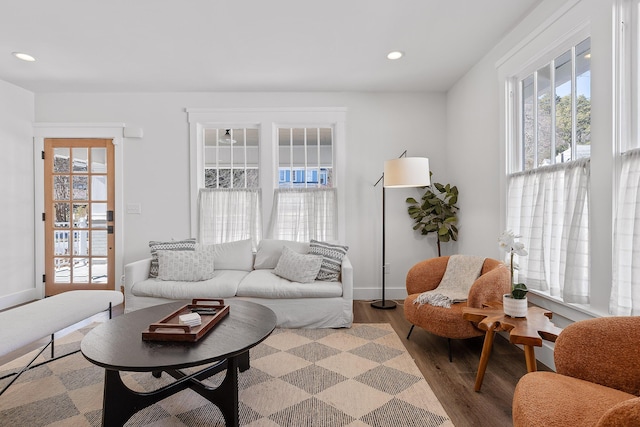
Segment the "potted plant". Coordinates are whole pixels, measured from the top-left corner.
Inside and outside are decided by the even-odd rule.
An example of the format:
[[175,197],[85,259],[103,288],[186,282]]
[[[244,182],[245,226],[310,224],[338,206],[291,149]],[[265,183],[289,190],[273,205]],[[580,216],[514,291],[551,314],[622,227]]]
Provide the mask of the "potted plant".
[[426,187],[426,190],[422,197],[420,203],[410,196],[405,202],[411,204],[408,208],[408,214],[414,221],[413,229],[419,231],[424,235],[435,232],[437,237],[437,242],[438,256],[441,256],[441,242],[457,241],[458,230],[456,226],[458,220],[457,213],[459,209],[456,205],[458,197],[458,190],[456,186],[446,185],[434,182],[432,186]]
[[516,267],[514,263],[514,255],[523,256],[529,255],[522,243],[515,240],[520,237],[516,235],[510,230],[506,230],[499,236],[499,246],[509,254],[510,258],[511,288],[511,293],[503,295],[503,306],[505,314],[514,317],[526,317],[528,306],[527,295],[528,289],[524,283],[515,283],[514,276],[514,270]]

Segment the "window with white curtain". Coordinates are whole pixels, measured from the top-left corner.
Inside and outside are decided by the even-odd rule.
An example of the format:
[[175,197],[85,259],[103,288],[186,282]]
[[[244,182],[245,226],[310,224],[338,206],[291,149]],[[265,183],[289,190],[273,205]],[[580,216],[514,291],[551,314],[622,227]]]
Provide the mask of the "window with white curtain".
[[335,188],[295,188],[291,189],[275,189],[269,234],[270,238],[298,241],[309,241],[313,239],[327,241],[333,241],[338,239],[337,226],[337,192]]
[[251,239],[254,251],[262,237],[261,226],[262,222],[261,213],[261,193],[259,189],[200,189],[198,201],[199,224],[198,229],[198,242],[205,244],[214,244]]
[[336,189],[345,173],[346,157],[345,138],[346,108],[327,108],[277,108],[187,109],[190,131],[191,231],[203,241],[220,242],[250,238],[257,244],[261,238],[263,227],[275,238],[306,241],[311,239],[340,241],[344,236],[344,194]]
[[640,315],[640,140],[639,136],[640,120],[638,115],[640,74],[640,56],[638,52],[640,28],[639,10],[640,0],[630,0],[619,3],[621,18],[621,35],[618,41],[618,57],[617,70],[619,81],[616,95],[619,107],[616,126],[618,130],[617,180],[618,186],[615,202],[613,253],[613,276],[609,307],[610,313],[616,315]]
[[529,171],[512,174],[508,179],[508,228],[514,230],[522,236],[520,240],[529,252],[528,256],[518,257],[518,281],[524,283],[531,289],[535,289],[561,299],[565,302],[585,304],[589,303],[589,230],[588,225],[589,187],[590,176],[589,159],[582,159],[570,163],[544,167]]
[[589,198],[590,180],[591,116],[590,37],[562,49],[556,47],[547,60],[539,61],[533,68],[511,79],[514,97],[511,116],[516,118],[510,144],[510,173],[507,179],[507,227],[519,235],[530,253],[518,259],[518,281],[525,283],[528,287],[570,303],[588,304],[590,300],[589,267]]
[[337,240],[337,191],[333,186],[333,130],[328,127],[277,127],[278,149],[278,188],[274,190],[274,198],[269,230],[270,238],[299,241],[320,240]]

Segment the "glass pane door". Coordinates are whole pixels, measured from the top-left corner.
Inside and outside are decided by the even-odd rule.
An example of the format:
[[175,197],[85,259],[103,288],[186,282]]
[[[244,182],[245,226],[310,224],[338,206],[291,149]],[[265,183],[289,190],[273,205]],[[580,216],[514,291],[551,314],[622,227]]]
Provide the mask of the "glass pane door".
[[45,139],[45,263],[45,294],[52,295],[69,290],[80,289],[115,289],[114,271],[114,226],[113,145],[111,140],[101,139]]

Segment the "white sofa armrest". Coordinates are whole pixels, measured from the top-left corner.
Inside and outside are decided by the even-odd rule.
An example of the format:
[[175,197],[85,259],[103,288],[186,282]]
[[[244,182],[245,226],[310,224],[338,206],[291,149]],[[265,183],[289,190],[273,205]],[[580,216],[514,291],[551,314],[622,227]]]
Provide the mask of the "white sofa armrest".
[[124,276],[125,296],[131,293],[131,290],[134,283],[146,280],[149,276],[151,262],[151,258],[147,258],[141,260],[130,263],[125,265],[124,270]]
[[348,300],[353,300],[353,268],[349,259],[346,255],[342,260],[341,275],[341,280],[343,291],[343,297]]

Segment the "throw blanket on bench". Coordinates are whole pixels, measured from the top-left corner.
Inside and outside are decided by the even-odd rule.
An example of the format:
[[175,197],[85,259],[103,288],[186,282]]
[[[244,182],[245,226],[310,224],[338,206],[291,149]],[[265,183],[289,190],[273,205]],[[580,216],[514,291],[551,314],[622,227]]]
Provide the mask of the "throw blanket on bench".
[[414,303],[450,308],[451,304],[462,302],[467,300],[470,288],[481,273],[485,258],[476,256],[458,255],[453,255],[449,258],[444,275],[440,283],[436,289],[424,292],[415,299]]

